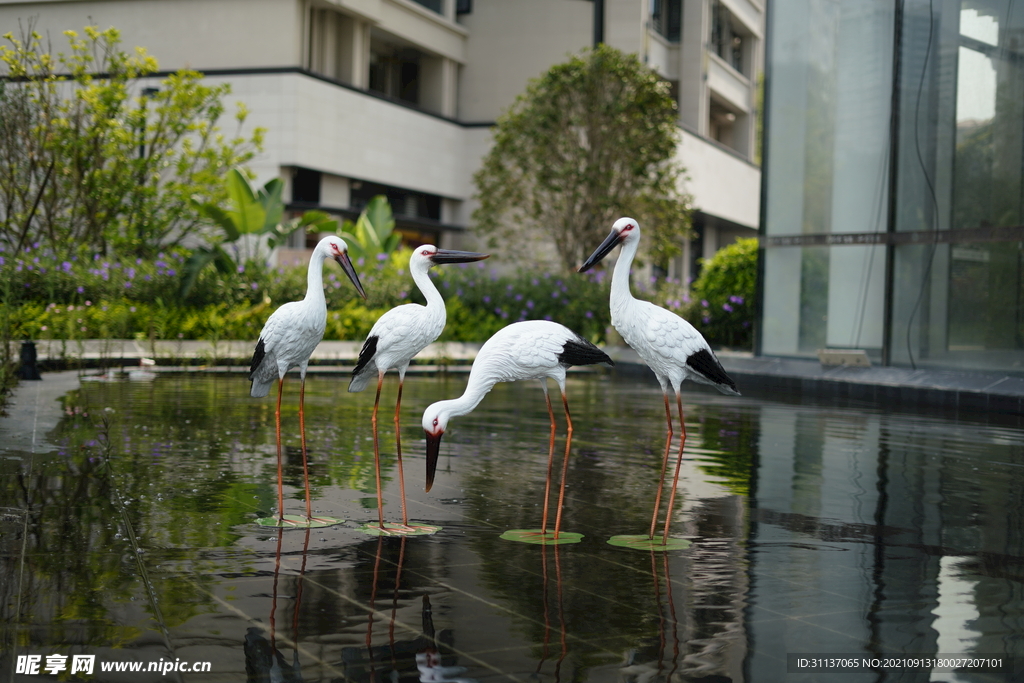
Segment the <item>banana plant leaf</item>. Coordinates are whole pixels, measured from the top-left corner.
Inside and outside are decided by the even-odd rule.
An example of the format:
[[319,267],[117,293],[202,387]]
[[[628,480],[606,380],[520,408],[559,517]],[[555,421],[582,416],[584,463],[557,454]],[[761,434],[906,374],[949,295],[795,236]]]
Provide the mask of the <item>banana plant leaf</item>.
[[183,298],[187,297],[203,269],[212,262],[218,271],[224,274],[230,273],[234,266],[234,261],[226,251],[218,245],[211,247],[200,247],[195,249],[183,266],[183,275],[179,291],[179,295]]

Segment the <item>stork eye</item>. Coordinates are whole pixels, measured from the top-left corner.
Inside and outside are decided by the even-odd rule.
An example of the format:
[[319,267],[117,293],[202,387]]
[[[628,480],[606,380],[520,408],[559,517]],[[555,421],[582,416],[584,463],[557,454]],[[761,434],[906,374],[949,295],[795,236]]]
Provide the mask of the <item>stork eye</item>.
[[432,253],[428,250],[425,249],[421,251],[421,254],[425,256],[428,256]]
[[438,424],[438,419],[436,418],[434,418],[433,422],[433,426],[435,426],[435,428]]

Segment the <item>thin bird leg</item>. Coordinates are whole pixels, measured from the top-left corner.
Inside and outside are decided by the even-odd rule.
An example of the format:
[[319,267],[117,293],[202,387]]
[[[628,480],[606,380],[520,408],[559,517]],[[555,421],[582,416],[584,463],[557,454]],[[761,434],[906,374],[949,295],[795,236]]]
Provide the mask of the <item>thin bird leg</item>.
[[281,404],[283,391],[284,377],[279,378],[279,390],[277,400],[275,415],[276,438],[277,454],[278,500],[278,524],[283,526],[284,516],[283,475],[282,448],[281,439]]
[[381,391],[384,376],[384,372],[379,372],[375,403],[372,414],[373,439],[378,508],[380,527],[382,531],[385,530],[383,512],[383,503],[379,447],[377,418]]
[[668,543],[670,522],[674,507],[674,502],[681,466],[683,459],[683,451],[686,438],[686,430],[681,400],[681,396],[677,390],[676,395],[680,422],[681,430],[681,437],[677,462],[672,487],[670,493],[663,535],[663,545]]
[[653,540],[663,491],[664,480],[667,469],[669,451],[673,434],[672,416],[670,410],[667,392],[663,394],[667,420],[667,432],[661,472],[658,482],[658,486],[650,530],[649,538]]
[[301,443],[306,503],[306,515],[307,521],[312,520],[311,509],[311,497],[308,466],[306,437],[304,415],[304,375],[300,382],[299,414]]
[[557,541],[561,523],[566,481],[573,430],[573,428],[566,396],[563,390],[562,397],[567,425],[567,434],[565,451],[561,477],[560,489],[556,519],[554,534],[553,538]]
[[400,375],[396,407],[394,417],[396,444],[397,462],[401,499],[402,522],[404,526],[408,527],[408,521],[404,477],[400,432],[400,412],[404,377]]
[[545,381],[543,388],[551,425],[549,443],[549,450],[542,519],[541,530],[543,535],[545,535],[549,509],[549,501],[551,481],[553,466],[553,458],[556,430],[556,424],[551,402]]

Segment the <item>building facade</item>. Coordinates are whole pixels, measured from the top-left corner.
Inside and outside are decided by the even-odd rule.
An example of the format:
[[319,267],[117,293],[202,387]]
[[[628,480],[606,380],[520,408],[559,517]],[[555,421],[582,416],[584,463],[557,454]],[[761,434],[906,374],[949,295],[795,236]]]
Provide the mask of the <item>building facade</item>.
[[231,99],[244,101],[251,111],[249,123],[268,129],[264,153],[251,164],[260,182],[281,176],[293,209],[319,208],[341,216],[354,216],[373,195],[387,193],[407,239],[469,246],[474,187],[471,178],[490,145],[490,127],[528,83],[567,56],[593,44],[596,29],[605,43],[640,56],[671,84],[680,106],[680,159],[689,172],[684,189],[694,195],[700,238],[674,266],[675,275],[688,276],[697,257],[708,255],[741,234],[755,234],[758,218],[760,171],[755,161],[756,88],[763,61],[763,7],[760,0],[229,0],[59,0],[28,2],[0,0],[0,33],[15,32],[30,19],[59,46],[61,31],[91,24],[120,29],[125,47],[145,46],[167,72],[187,66],[205,73],[209,81],[232,83]]
[[757,349],[762,355],[813,356],[823,348],[864,349],[876,363],[917,367],[964,368],[1024,372],[1024,17],[1024,6],[1005,0],[874,0],[849,4],[802,0],[772,4],[768,19],[765,167],[762,228],[762,304]]

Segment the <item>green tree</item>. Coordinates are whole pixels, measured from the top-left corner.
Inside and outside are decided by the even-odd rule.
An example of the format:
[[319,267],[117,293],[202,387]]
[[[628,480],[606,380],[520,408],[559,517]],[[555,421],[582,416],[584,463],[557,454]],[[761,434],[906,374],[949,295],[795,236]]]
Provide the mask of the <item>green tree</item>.
[[81,247],[105,251],[109,249],[146,257],[177,243],[203,223],[191,197],[197,195],[212,203],[224,198],[220,180],[226,170],[247,161],[261,145],[263,130],[256,128],[248,138],[240,133],[248,112],[240,103],[235,117],[240,130],[233,138],[222,134],[217,124],[225,110],[222,100],[231,91],[228,85],[206,86],[198,72],[183,70],[164,78],[157,88],[142,88],[140,80],[158,71],[157,60],[138,47],[132,54],[121,50],[118,30],[86,27],[82,38],[74,31],[66,31],[70,52],[53,54],[42,43],[42,37],[29,26],[19,39],[9,32],[0,48],[0,64],[6,78],[0,93],[0,240],[16,248],[38,241],[62,254]]
[[479,231],[489,236],[492,249],[502,240],[540,240],[553,243],[565,268],[576,268],[607,233],[613,221],[623,215],[634,215],[642,224],[654,227],[646,246],[655,261],[662,264],[679,251],[681,238],[688,235],[690,197],[678,189],[685,170],[674,160],[679,137],[676,105],[669,92],[669,84],[640,62],[636,55],[628,55],[603,44],[556,66],[534,81],[497,122],[493,146],[474,178],[480,205],[473,216]]

